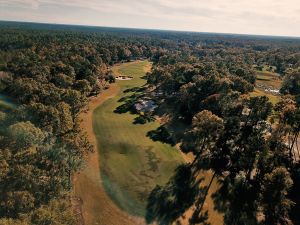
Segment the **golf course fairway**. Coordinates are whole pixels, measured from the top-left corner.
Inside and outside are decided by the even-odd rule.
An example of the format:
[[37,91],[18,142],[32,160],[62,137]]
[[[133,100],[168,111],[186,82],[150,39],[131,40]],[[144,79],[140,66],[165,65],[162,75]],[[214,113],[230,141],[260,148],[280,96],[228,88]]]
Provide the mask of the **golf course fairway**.
[[176,167],[184,162],[180,153],[175,148],[168,144],[164,144],[160,142],[155,142],[147,137],[147,133],[156,129],[161,125],[156,121],[143,124],[134,124],[134,119],[138,116],[127,112],[119,113],[115,112],[116,108],[125,103],[121,100],[134,94],[130,89],[143,87],[146,83],[144,77],[146,73],[151,67],[150,61],[136,61],[136,62],[126,63],[114,66],[113,71],[115,75],[123,75],[132,76],[133,80],[119,81],[115,81],[119,87],[118,94],[108,99],[95,109],[93,115],[93,128],[98,144],[101,177],[105,191],[115,203],[119,207],[131,215],[144,217],[145,213],[148,196],[155,186],[165,184],[173,174]]

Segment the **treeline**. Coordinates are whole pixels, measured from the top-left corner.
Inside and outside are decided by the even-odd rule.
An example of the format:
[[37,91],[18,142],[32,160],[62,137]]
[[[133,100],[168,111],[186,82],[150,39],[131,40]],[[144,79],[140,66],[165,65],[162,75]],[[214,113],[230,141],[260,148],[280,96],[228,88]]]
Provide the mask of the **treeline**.
[[98,94],[114,80],[109,68],[113,63],[139,58],[149,58],[162,48],[151,45],[151,40],[135,37],[124,37],[103,33],[98,34],[69,31],[34,30],[27,28],[17,29],[13,27],[1,25],[0,30],[0,66],[2,70],[0,80],[1,93],[11,97],[15,102],[16,107],[11,109],[2,109],[0,113],[0,191],[0,224],[76,224],[76,218],[72,211],[70,200],[70,192],[72,188],[72,174],[82,168],[84,156],[93,150],[79,126],[78,114],[86,107],[89,96]]
[[[182,136],[182,146],[184,150],[193,152],[196,156],[192,169],[197,171],[204,166],[216,172],[214,178],[222,179],[223,200],[226,207],[225,220],[227,224],[245,224],[245,221],[257,222],[259,212],[263,215],[261,220],[268,224],[287,224],[291,221],[296,221],[298,207],[296,194],[299,189],[298,175],[298,161],[294,151],[295,139],[299,132],[299,102],[295,96],[299,94],[299,81],[295,80],[300,61],[299,54],[299,40],[249,36],[240,36],[122,29],[6,22],[0,22],[0,92],[13,98],[18,107],[0,112],[0,224],[75,224],[75,219],[70,206],[71,175],[82,167],[84,157],[92,148],[79,127],[78,115],[86,106],[89,96],[99,94],[114,78],[110,72],[110,66],[119,62],[148,58],[154,63],[153,72],[147,76],[149,84],[162,94],[161,98],[172,105],[172,115],[181,119],[190,129]],[[291,95],[285,98],[274,109],[276,116],[274,124],[270,126],[268,120],[272,112],[272,106],[265,97],[249,98],[247,94],[253,90],[255,82],[255,70],[266,65],[273,66],[281,74],[286,76],[282,92]],[[200,214],[195,211],[195,222]],[[201,210],[201,200],[196,204]]]
[[[300,75],[299,69],[294,63],[295,68],[286,73],[281,91],[283,95],[281,101],[274,106],[269,101],[268,97],[248,97],[255,84],[255,71],[253,66],[258,60],[262,61],[267,60],[269,56],[267,51],[256,53],[262,56],[256,60],[250,57],[249,49],[234,48],[229,51],[221,49],[222,57],[203,49],[203,57],[186,56],[185,54],[170,54],[160,57],[147,77],[150,90],[158,95],[160,104],[167,108],[170,119],[165,126],[174,128],[178,122],[184,123],[186,128],[184,133],[176,134],[176,141],[181,143],[182,151],[191,152],[195,155],[194,161],[188,165],[192,178],[188,175],[180,181],[192,190],[185,191],[191,195],[183,200],[178,196],[173,196],[169,199],[179,199],[180,203],[166,202],[164,206],[173,205],[186,209],[194,205],[194,212],[189,224],[205,224],[208,216],[203,207],[209,188],[215,178],[221,187],[213,196],[216,208],[224,214],[224,224],[299,224],[299,218],[298,214],[300,203],[298,194],[300,190],[299,179],[300,175],[299,152],[298,144],[300,127]],[[199,179],[198,175],[203,170],[212,170],[213,174],[207,189],[195,193],[193,183],[188,182]],[[160,218],[158,210],[150,206],[149,210],[153,221]],[[153,194],[160,196],[163,192],[166,200],[168,191],[159,186]],[[278,54],[284,55],[286,51],[293,55],[287,48]],[[174,212],[174,220],[181,215]]]

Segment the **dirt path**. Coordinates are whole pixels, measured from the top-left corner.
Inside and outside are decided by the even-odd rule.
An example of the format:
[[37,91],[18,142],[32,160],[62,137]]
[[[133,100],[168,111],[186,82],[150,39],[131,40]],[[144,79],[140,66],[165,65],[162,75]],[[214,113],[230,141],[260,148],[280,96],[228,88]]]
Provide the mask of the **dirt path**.
[[80,198],[82,205],[82,217],[83,215],[85,225],[133,225],[144,224],[144,219],[129,216],[126,212],[121,211],[112,201],[105,192],[101,182],[100,173],[99,156],[97,146],[97,141],[93,131],[93,124],[92,120],[93,116],[93,111],[106,100],[115,96],[119,91],[119,86],[116,84],[112,84],[109,89],[104,91],[101,95],[92,99],[91,100],[88,105],[88,112],[80,114],[81,126],[87,133],[88,138],[90,142],[94,147],[94,152],[90,154],[86,160],[86,167],[79,173],[74,176],[74,192],[76,197]]

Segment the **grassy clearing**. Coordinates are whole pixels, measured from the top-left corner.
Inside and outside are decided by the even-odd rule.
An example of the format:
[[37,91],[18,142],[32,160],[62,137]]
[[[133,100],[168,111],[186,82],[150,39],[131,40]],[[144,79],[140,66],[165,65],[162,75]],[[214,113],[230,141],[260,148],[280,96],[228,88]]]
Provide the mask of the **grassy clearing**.
[[119,65],[113,68],[113,73],[125,75],[134,76],[133,80],[127,81],[116,81],[120,88],[118,95],[107,100],[94,111],[93,118],[94,131],[97,138],[100,154],[101,176],[106,191],[118,206],[132,215],[137,215],[144,216],[147,199],[149,194],[157,184],[164,185],[173,174],[174,170],[183,160],[179,152],[174,148],[167,144],[152,141],[146,134],[150,131],[155,130],[160,126],[158,122],[152,122],[145,124],[133,124],[134,120],[137,116],[128,112],[124,113],[115,113],[114,110],[125,102],[118,101],[134,94],[133,92],[124,90],[141,87],[147,82],[142,78],[145,74],[146,70],[150,65],[148,61],[136,62]]
[[267,96],[272,104],[274,105],[280,101],[280,97],[279,95],[275,95],[269,92],[268,92],[264,90],[268,88],[280,90],[278,89],[280,89],[282,85],[282,81],[281,77],[277,74],[272,72],[266,71],[262,71],[264,72],[257,72],[257,75],[256,86],[253,92],[251,93],[250,94],[251,97],[263,96]]
[[280,101],[280,96],[276,96],[265,92],[257,88],[256,89],[255,87],[254,92],[250,93],[251,98],[252,97],[265,96],[269,98],[270,102],[274,105]]
[[258,72],[257,75],[257,80],[256,84],[274,88],[275,89],[280,89],[282,85],[282,80],[280,76],[278,74],[269,72]]

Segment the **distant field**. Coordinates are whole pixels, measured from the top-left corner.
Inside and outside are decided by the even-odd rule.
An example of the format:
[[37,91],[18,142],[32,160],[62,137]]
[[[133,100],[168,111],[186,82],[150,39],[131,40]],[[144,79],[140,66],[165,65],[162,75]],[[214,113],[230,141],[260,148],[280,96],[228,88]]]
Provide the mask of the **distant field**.
[[255,87],[254,92],[250,93],[251,98],[252,97],[263,96],[267,96],[272,104],[274,105],[279,102],[280,98],[280,96],[276,96],[271,94],[266,93],[263,91],[257,88],[256,89]]
[[255,88],[254,92],[250,93],[250,96],[254,97],[257,96],[267,96],[273,104],[275,104],[280,101],[280,96],[269,92],[265,90],[268,89],[278,90],[281,88],[282,84],[282,79],[278,74],[271,72],[267,71],[259,72],[261,71],[257,72],[256,88]]
[[160,126],[158,122],[153,122],[142,125],[140,124],[133,124],[134,119],[138,116],[128,113],[115,113],[114,110],[125,102],[118,102],[120,99],[133,94],[133,92],[124,93],[124,91],[131,88],[143,86],[146,82],[142,77],[145,75],[145,71],[151,67],[150,63],[146,61],[141,61],[115,66],[113,70],[115,74],[129,75],[135,78],[129,81],[116,81],[120,87],[120,91],[116,97],[107,100],[94,111],[93,119],[94,129],[98,142],[100,157],[101,176],[105,189],[109,195],[119,207],[133,215],[137,215],[144,216],[147,199],[149,194],[157,184],[165,184],[173,174],[174,170],[179,164],[184,162],[179,152],[174,148],[167,144],[163,144],[159,142],[155,142],[146,136],[148,132],[156,129]]
[[257,75],[257,80],[256,84],[259,85],[269,86],[274,88],[275,89],[280,89],[282,84],[282,79],[278,74],[270,72],[258,72]]

